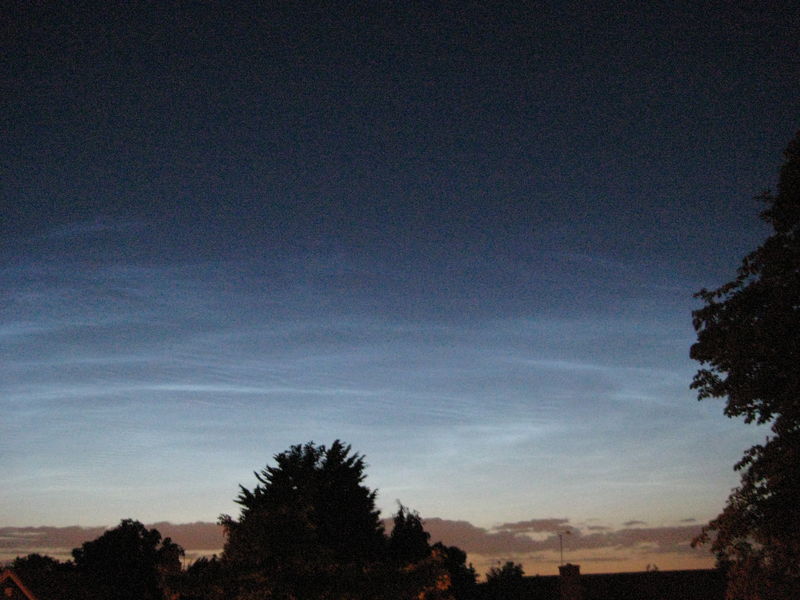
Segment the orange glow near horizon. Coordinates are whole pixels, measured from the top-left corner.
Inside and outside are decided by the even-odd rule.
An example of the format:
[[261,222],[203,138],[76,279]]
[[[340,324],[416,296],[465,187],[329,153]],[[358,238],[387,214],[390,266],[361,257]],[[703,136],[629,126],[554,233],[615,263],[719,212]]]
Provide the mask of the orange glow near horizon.
[[[657,567],[660,571],[706,569],[714,568],[714,557],[709,553],[700,553],[696,556],[673,552],[649,553],[639,550],[618,549],[614,548],[580,552],[573,555],[565,555],[565,562],[579,565],[582,574],[596,574],[646,571],[648,565]],[[558,574],[559,558],[558,552],[543,552],[533,556],[515,555],[511,554],[501,559],[476,553],[470,553],[467,560],[475,567],[480,579],[484,579],[486,571],[506,560],[511,560],[522,565],[526,576],[546,576]]]

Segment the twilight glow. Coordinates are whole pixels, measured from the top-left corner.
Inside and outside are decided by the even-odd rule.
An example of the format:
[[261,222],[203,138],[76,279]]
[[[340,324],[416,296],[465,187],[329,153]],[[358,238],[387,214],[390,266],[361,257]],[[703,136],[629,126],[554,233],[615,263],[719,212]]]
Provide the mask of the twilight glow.
[[220,550],[217,515],[234,511],[238,483],[253,487],[253,473],[293,443],[344,440],[368,458],[368,480],[386,517],[401,503],[421,512],[434,538],[463,547],[479,569],[510,557],[532,574],[555,572],[559,531],[572,530],[566,551],[587,572],[709,566],[713,557],[687,545],[700,526],[718,513],[737,478],[731,466],[763,432],[723,417],[721,402],[698,403],[690,389],[693,292],[729,280],[741,257],[765,236],[752,197],[775,182],[781,150],[797,126],[797,76],[775,69],[795,45],[778,14],[692,14],[673,7],[659,15],[643,7],[620,13],[604,10],[479,9],[341,8],[342,13],[249,7],[230,14],[155,7],[152,13],[87,14],[76,8],[14,13],[0,227],[0,447],[5,485],[0,488],[0,560],[44,548],[60,556],[125,517],[156,524],[195,554]]

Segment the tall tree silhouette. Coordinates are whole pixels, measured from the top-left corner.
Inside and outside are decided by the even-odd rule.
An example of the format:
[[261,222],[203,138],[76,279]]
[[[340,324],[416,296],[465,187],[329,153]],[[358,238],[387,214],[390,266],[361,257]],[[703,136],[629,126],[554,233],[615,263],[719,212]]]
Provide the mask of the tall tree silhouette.
[[[215,575],[220,593],[202,595],[213,600],[220,598],[242,600],[269,599],[338,600],[416,600],[453,599],[446,553],[433,552],[419,515],[401,505],[395,520],[395,532],[387,538],[375,504],[376,493],[364,485],[364,458],[338,440],[329,447],[308,442],[274,456],[275,464],[255,473],[258,483],[253,490],[241,486],[236,502],[242,507],[238,519],[226,514],[219,517],[227,537],[220,567],[225,572]],[[450,562],[458,561],[457,549],[451,549]]]
[[430,535],[424,528],[422,520],[417,512],[410,510],[401,504],[394,518],[394,524],[389,539],[389,554],[392,560],[400,564],[420,561],[430,556],[431,550],[429,543]]
[[744,417],[744,421],[770,425],[772,433],[765,442],[749,449],[735,468],[742,473],[740,486],[733,491],[723,512],[707,526],[695,543],[708,542],[729,574],[729,598],[764,599],[800,598],[800,421],[800,132],[786,149],[776,194],[765,193],[761,198],[768,204],[761,216],[774,230],[764,243],[744,258],[735,279],[715,290],[701,290],[697,295],[706,305],[693,313],[693,323],[698,336],[690,355],[703,365],[691,383],[701,399],[712,397],[726,398],[725,414],[730,417]]
[[362,456],[351,452],[351,448],[337,440],[328,448],[310,443],[292,446],[288,451],[275,455],[276,466],[268,466],[255,474],[259,483],[252,491],[242,486],[236,502],[242,507],[238,521],[226,514],[219,517],[227,535],[225,559],[260,564],[274,557],[283,558],[298,555],[307,559],[307,550],[312,546],[315,552],[323,552],[332,559],[346,561],[381,556],[385,542],[383,529],[375,503],[375,492],[363,485],[365,464]]
[[361,589],[369,583],[364,576],[367,565],[383,561],[387,540],[375,504],[375,493],[363,484],[365,464],[363,457],[351,451],[351,447],[337,440],[329,447],[312,443],[292,446],[288,451],[275,455],[275,465],[254,473],[259,483],[252,491],[240,485],[240,493],[236,501],[242,507],[238,520],[226,514],[219,517],[227,536],[222,561],[240,573],[240,589],[250,587],[253,591],[269,589],[272,596],[313,598],[335,596],[338,588]]

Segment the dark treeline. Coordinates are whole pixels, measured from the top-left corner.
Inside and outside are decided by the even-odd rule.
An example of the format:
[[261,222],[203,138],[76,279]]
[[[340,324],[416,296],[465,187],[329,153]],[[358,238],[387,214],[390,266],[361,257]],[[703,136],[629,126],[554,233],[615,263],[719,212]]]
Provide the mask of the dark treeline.
[[38,598],[46,600],[68,600],[134,599],[153,600],[170,597],[172,591],[178,589],[182,577],[181,564],[183,549],[168,538],[163,539],[157,530],[147,528],[138,521],[125,519],[115,528],[108,531],[93,541],[89,541],[72,550],[73,561],[61,562],[48,556],[36,554],[16,558],[10,566]]
[[375,505],[376,492],[364,485],[365,459],[337,440],[329,447],[312,443],[297,445],[274,457],[275,464],[255,473],[258,483],[252,490],[242,486],[236,501],[241,508],[238,516],[221,515],[219,521],[226,535],[222,556],[202,557],[184,569],[180,563],[185,551],[178,544],[130,518],[72,551],[72,560],[64,562],[37,553],[15,559],[10,566],[37,596],[51,600],[256,600],[260,599],[347,600],[441,599],[464,600],[507,598],[515,579],[522,577],[521,566],[510,564],[487,575],[489,584],[478,587],[475,571],[462,550],[439,542],[432,544],[419,514],[400,504],[391,531],[387,534]]
[[766,240],[743,259],[734,279],[713,290],[702,289],[696,296],[705,304],[693,313],[693,324],[697,332],[697,342],[691,347],[691,356],[702,365],[691,384],[700,399],[725,398],[725,415],[770,427],[764,442],[747,449],[735,468],[741,475],[740,485],[732,491],[722,512],[706,526],[694,544],[709,544],[728,580],[728,597],[732,600],[784,600],[800,598],[800,411],[800,131],[786,148],[776,193],[766,192],[758,198],[767,205],[760,216],[773,230]]

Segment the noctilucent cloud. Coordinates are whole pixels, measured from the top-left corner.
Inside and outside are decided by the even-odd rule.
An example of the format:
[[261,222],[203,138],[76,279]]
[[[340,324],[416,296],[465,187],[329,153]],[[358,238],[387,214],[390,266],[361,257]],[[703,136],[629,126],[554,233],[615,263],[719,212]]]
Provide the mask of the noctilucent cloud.
[[799,125],[798,6],[776,3],[759,10],[617,3],[512,5],[249,6],[227,11],[198,7],[19,8],[5,11],[6,60],[0,266],[0,451],[5,485],[0,488],[0,526],[112,525],[122,518],[188,523],[235,512],[236,485],[254,486],[253,472],[294,443],[344,440],[368,458],[368,479],[386,516],[401,502],[427,517],[467,522],[482,528],[546,519],[597,529],[704,522],[717,514],[737,479],[731,465],[765,432],[722,417],[722,401],[698,402],[690,389],[693,292],[729,281],[742,257],[767,235],[753,197],[776,183],[783,148]]

